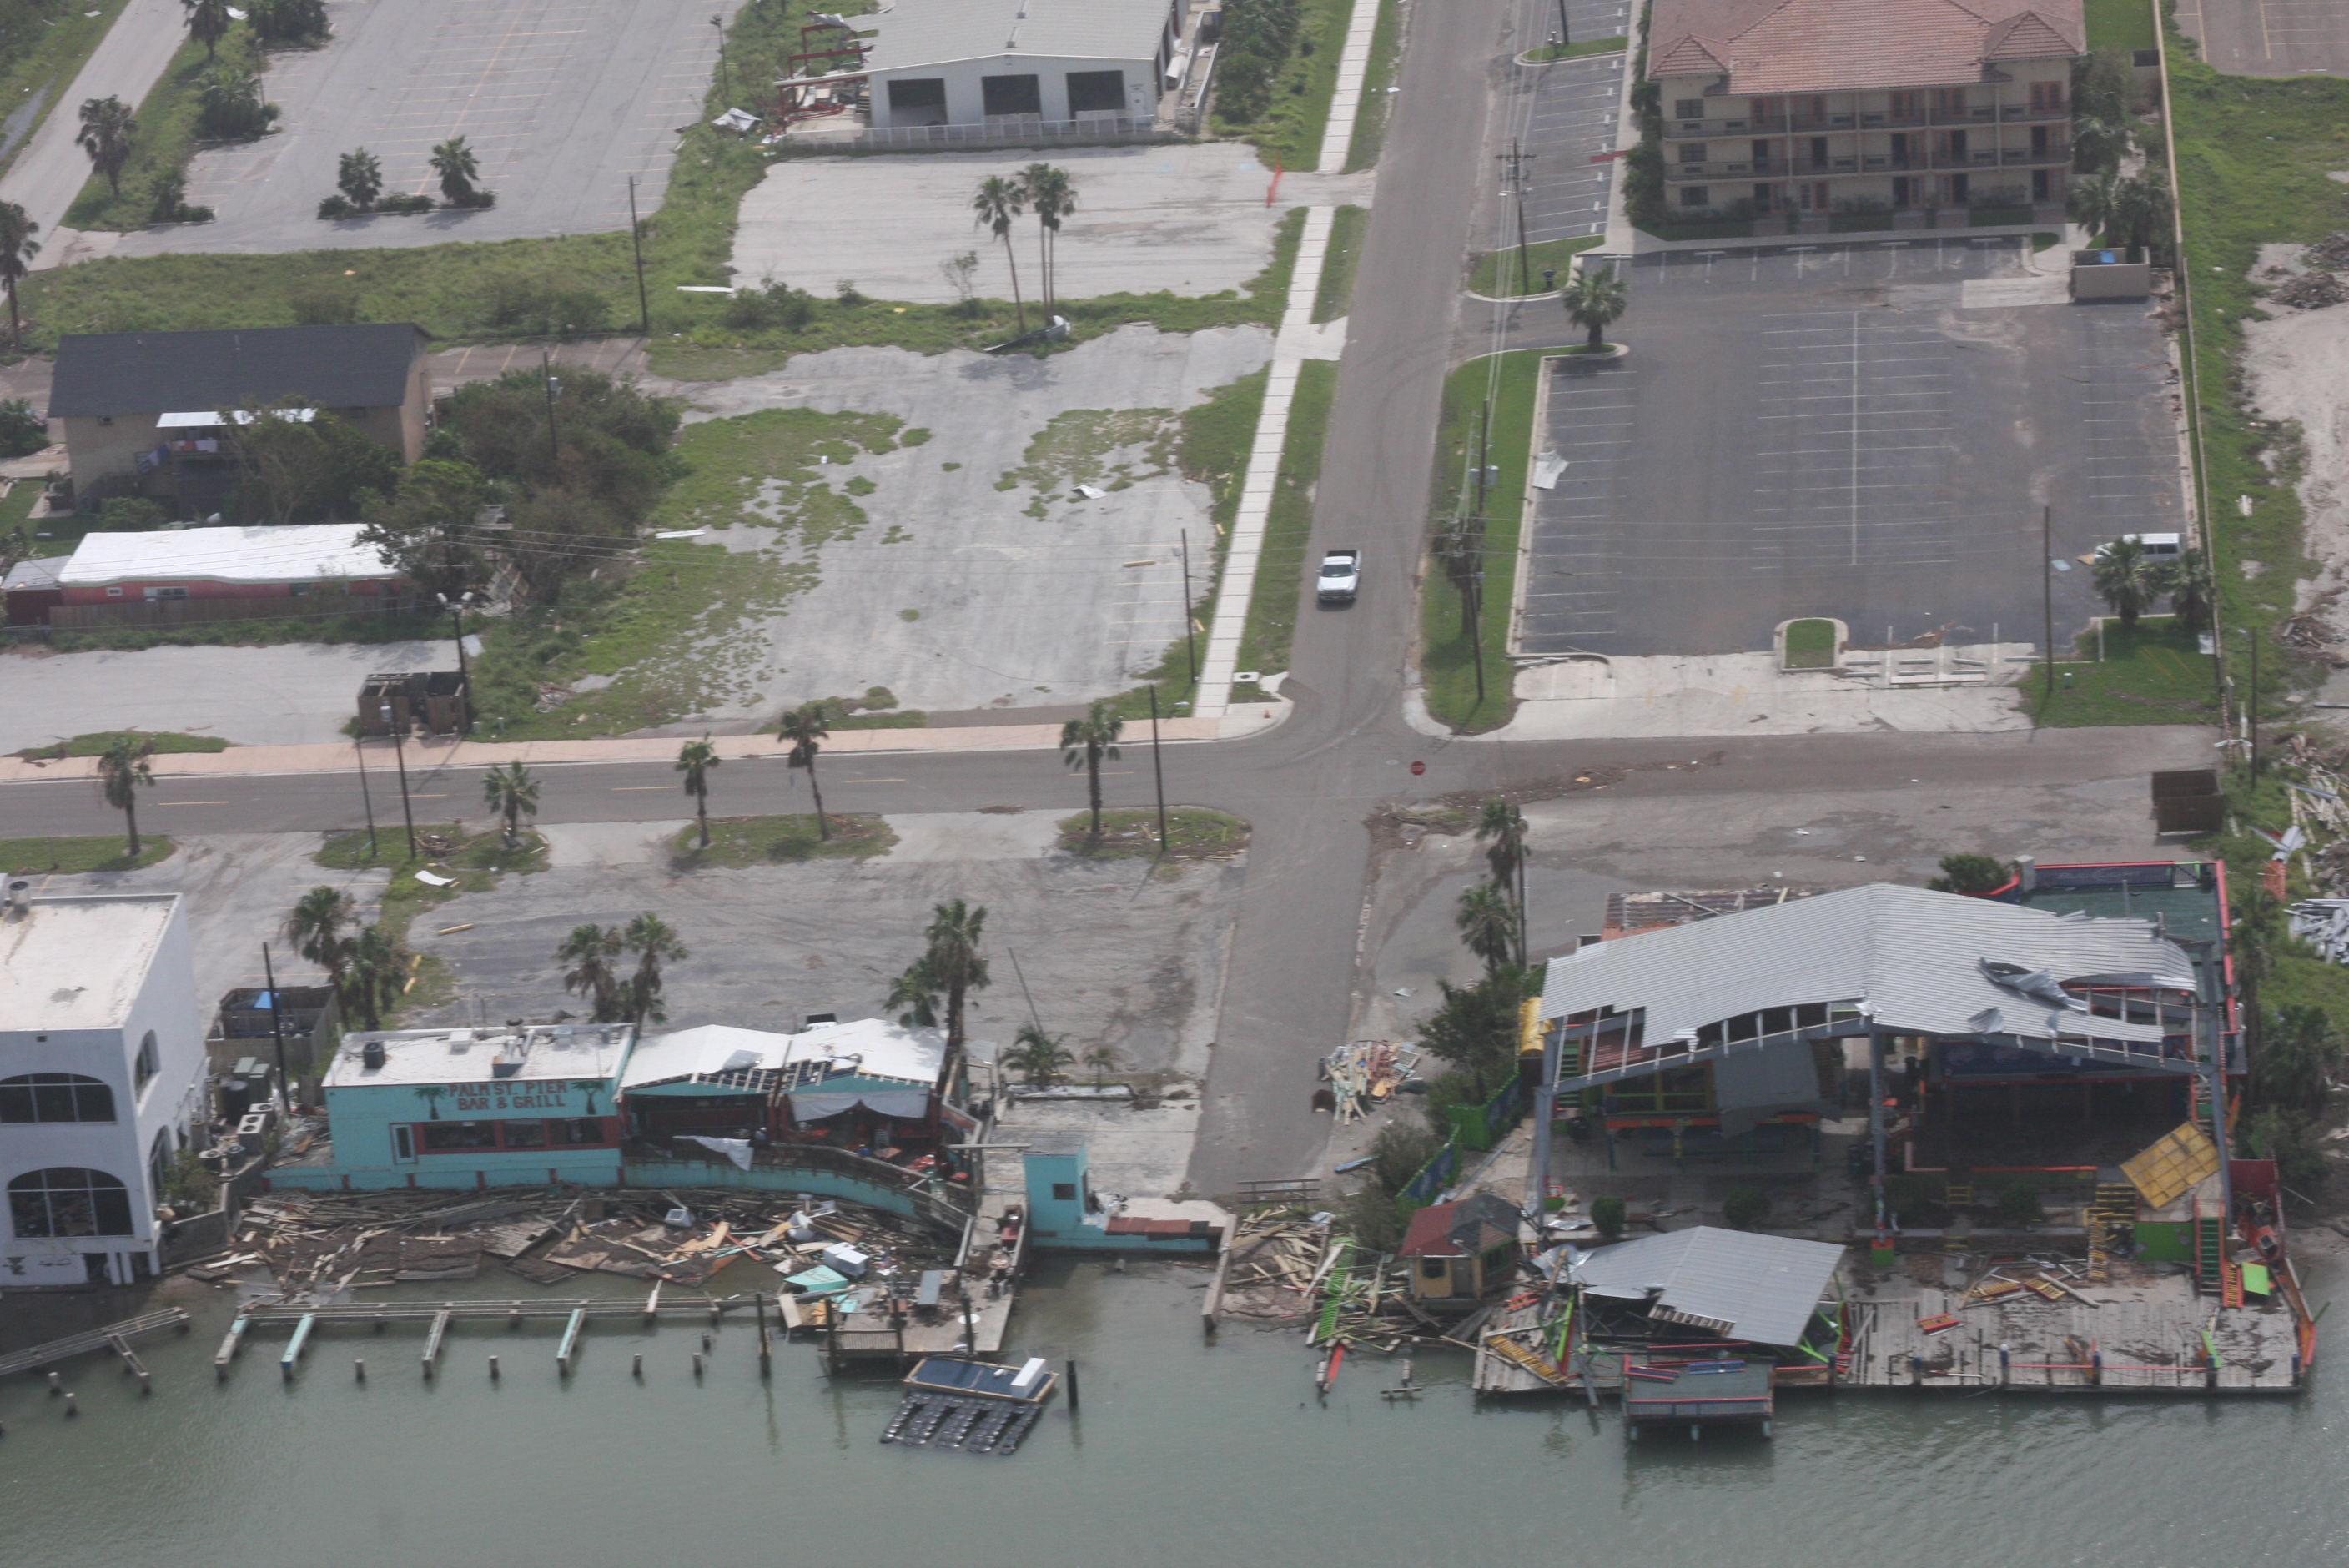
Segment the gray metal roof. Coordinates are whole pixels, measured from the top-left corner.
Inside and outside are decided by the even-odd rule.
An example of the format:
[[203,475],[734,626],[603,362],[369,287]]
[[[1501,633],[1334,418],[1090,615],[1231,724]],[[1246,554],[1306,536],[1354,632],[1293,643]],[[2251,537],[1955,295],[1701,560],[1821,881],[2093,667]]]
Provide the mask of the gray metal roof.
[[1890,1032],[1954,1037],[2002,1034],[2033,1039],[2075,1038],[2159,1042],[2161,1026],[2090,1015],[2047,1003],[2023,984],[2001,984],[1983,966],[2002,963],[2059,983],[2105,975],[2194,989],[2194,969],[2183,947],[2157,934],[2149,921],[2063,914],[1895,884],[1880,883],[1607,941],[1548,963],[1541,1011],[1549,1019],[1609,1006],[1619,1012],[1645,1008],[1644,1039],[1653,1047],[1706,1025],[1755,1011],[1804,1004],[1866,1004],[1879,1025]]
[[397,407],[408,398],[414,362],[425,350],[424,334],[413,324],[371,324],[222,330],[68,335],[59,340],[47,411],[50,418],[222,410],[295,398],[325,407]]
[[888,11],[849,18],[852,26],[878,29],[863,67],[867,74],[999,57],[1088,60],[1154,60],[1172,10],[1170,0],[898,0]]
[[1568,1276],[1595,1295],[1637,1300],[1654,1298],[1651,1305],[1684,1318],[1722,1325],[1725,1337],[1774,1346],[1796,1344],[1826,1288],[1844,1249],[1835,1244],[1700,1226],[1600,1247],[1571,1265]]

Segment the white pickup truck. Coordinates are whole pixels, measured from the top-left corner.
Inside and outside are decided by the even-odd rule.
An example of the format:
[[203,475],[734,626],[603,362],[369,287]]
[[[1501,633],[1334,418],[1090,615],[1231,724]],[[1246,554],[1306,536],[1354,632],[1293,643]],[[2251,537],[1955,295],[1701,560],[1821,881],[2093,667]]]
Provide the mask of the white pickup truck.
[[1318,576],[1317,600],[1324,603],[1350,603],[1356,599],[1360,581],[1361,552],[1354,550],[1341,550],[1327,552],[1321,562]]

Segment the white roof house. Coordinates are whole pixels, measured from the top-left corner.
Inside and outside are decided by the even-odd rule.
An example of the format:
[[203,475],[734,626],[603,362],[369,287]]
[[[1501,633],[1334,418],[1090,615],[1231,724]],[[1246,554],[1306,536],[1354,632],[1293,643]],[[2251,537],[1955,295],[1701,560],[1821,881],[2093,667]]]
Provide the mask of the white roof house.
[[326,1089],[504,1081],[567,1083],[613,1079],[626,1060],[636,1030],[630,1024],[575,1024],[382,1031],[346,1035],[322,1082]]
[[1160,88],[1181,30],[1176,0],[898,0],[877,15],[851,18],[852,26],[878,32],[857,72],[828,72],[833,77],[861,74],[871,82],[873,123],[876,128],[1079,122],[1096,118],[1149,119],[1154,116]]
[[57,580],[67,590],[161,582],[260,585],[334,581],[378,581],[398,576],[398,569],[378,548],[359,542],[363,523],[282,526],[225,526],[133,532],[93,532],[85,536]]

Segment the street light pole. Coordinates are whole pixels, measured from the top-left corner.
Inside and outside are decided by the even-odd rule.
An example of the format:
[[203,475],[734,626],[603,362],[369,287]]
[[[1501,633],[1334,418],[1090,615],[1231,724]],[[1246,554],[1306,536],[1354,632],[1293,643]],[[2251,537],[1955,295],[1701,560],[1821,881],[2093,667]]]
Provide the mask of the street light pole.
[[276,1063],[281,1115],[290,1116],[290,1092],[286,1076],[287,1068],[282,1022],[282,999],[274,975],[274,966],[268,943],[263,944],[265,980],[269,988],[271,1026]]
[[551,459],[559,466],[560,456],[559,437],[556,421],[556,397],[559,387],[551,372],[551,357],[547,350],[542,347],[542,368],[548,418]]
[[725,34],[722,15],[713,15],[709,21],[718,34],[718,55],[721,86],[721,97],[730,98],[730,88],[725,54]]
[[1194,623],[1194,612],[1187,552],[1187,528],[1179,533],[1183,573],[1186,652],[1191,679],[1195,683],[1198,675]]
[[394,722],[392,705],[388,702],[381,706],[382,717],[394,739],[397,763],[400,785],[403,816],[405,820],[410,861],[419,858],[408,781],[404,766],[404,737]]
[[1167,852],[1169,845],[1168,828],[1163,770],[1163,758],[1160,740],[1159,710],[1155,684],[1150,686],[1153,755],[1162,857]]
[[363,743],[360,738],[354,736],[354,744],[362,791],[368,837],[367,852],[370,862],[376,857],[378,851],[376,824],[372,813],[371,792],[368,787],[367,770],[365,767]]
[[635,176],[631,175],[627,179],[631,221],[631,233],[637,290],[639,296],[641,331],[649,338],[649,313],[641,243],[641,226],[637,215]]
[[464,635],[461,621],[461,607],[471,596],[470,592],[452,601],[443,596],[442,602],[451,614],[460,685],[460,699],[461,705],[460,733],[469,737],[472,727],[469,669],[464,645]]

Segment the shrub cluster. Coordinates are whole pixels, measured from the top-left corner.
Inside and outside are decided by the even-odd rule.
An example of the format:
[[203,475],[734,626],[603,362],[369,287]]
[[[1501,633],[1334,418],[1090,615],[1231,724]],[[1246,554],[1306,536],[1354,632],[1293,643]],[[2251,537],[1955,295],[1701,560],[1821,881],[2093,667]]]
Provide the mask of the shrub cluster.
[[1247,124],[1260,119],[1268,111],[1278,77],[1296,44],[1300,18],[1300,0],[1226,0],[1217,60],[1216,113],[1227,123]]

